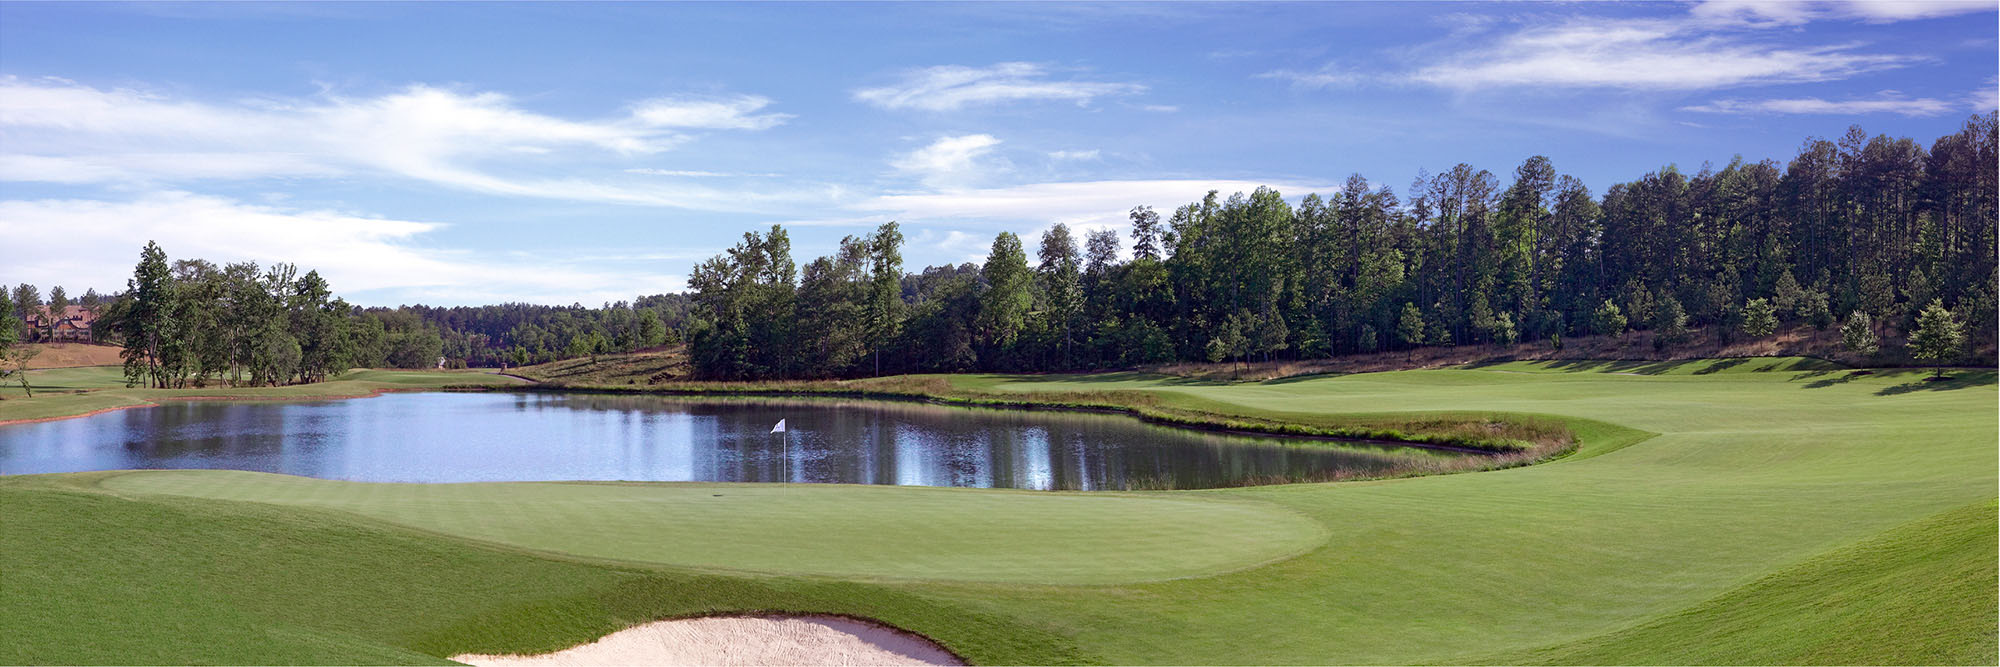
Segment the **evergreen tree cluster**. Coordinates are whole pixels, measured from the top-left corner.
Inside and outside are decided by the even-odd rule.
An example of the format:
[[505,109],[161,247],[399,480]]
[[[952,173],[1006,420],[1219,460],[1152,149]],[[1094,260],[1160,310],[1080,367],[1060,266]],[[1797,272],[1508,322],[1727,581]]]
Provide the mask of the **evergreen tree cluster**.
[[1469,164],[1418,178],[1402,195],[1355,175],[1336,193],[1306,195],[1296,207],[1268,187],[1223,198],[1215,191],[1164,216],[1145,206],[1130,211],[1132,259],[1121,262],[1119,234],[1093,231],[1080,247],[1073,230],[1058,223],[1041,236],[1031,260],[1022,238],[1001,232],[983,265],[938,266],[903,275],[896,224],[844,240],[837,255],[814,260],[799,277],[785,230],[776,226],[695,267],[690,284],[690,356],[698,375],[719,379],[843,376],[900,372],[1077,370],[1170,361],[1308,358],[1435,345],[1498,343],[1645,330],[1660,349],[1688,343],[1697,328],[1765,336],[1786,321],[1827,329],[1839,322],[1864,350],[1883,334],[1915,331],[1933,301],[1975,340],[1994,339],[1996,287],[1996,115],[1989,112],[1926,148],[1912,140],[1868,135],[1856,126],[1838,141],[1808,140],[1790,163],[1734,161],[1690,175],[1670,166],[1596,195],[1538,155],[1518,166],[1509,185]]

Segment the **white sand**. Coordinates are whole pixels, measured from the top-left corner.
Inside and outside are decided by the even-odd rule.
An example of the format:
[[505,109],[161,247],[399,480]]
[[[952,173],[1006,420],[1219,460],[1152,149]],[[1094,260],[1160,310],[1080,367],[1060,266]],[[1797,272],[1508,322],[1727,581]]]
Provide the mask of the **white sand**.
[[880,625],[843,618],[822,616],[734,616],[658,621],[627,628],[605,636],[593,642],[546,654],[523,656],[464,654],[450,659],[481,667],[575,667],[621,665],[963,665],[962,661],[927,639]]

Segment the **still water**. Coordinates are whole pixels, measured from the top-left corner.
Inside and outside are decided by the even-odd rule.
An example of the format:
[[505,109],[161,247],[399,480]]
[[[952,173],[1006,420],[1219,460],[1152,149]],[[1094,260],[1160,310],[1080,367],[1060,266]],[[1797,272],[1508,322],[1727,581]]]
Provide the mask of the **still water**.
[[[353,481],[414,482],[577,480],[812,482],[1047,489],[1197,488],[1387,474],[1448,455],[1426,451],[1329,442],[1295,442],[1204,433],[1150,425],[1123,416],[966,408],[886,402],[801,399],[685,399],[654,396],[512,393],[397,393],[374,398],[317,402],[178,402],[69,420],[0,426],[0,475],[122,469],[238,469]],[[786,419],[788,434],[770,433],[778,420]]]

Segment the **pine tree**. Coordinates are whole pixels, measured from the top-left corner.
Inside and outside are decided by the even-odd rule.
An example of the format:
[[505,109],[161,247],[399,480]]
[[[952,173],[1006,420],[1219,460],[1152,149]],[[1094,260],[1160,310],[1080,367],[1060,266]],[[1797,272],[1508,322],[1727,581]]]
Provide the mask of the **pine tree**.
[[1617,305],[1611,299],[1607,299],[1593,312],[1593,323],[1595,332],[1601,335],[1607,335],[1614,336],[1623,334],[1627,326],[1627,321],[1626,317]]
[[[1397,325],[1397,338],[1407,350],[1413,350],[1425,342],[1425,334],[1426,324],[1420,310],[1414,303],[1405,302],[1401,310]],[[1406,359],[1410,358],[1410,354],[1406,353]]]
[[1690,335],[1687,325],[1687,317],[1683,308],[1677,299],[1669,296],[1662,299],[1654,307],[1654,318],[1652,329],[1654,334],[1653,345],[1656,350],[1663,350],[1686,342]]
[[1742,328],[1745,334],[1752,337],[1761,337],[1771,334],[1777,326],[1777,320],[1774,307],[1765,298],[1750,299],[1743,308],[1743,319]]
[[171,315],[174,310],[174,290],[165,253],[155,242],[149,241],[142,251],[141,258],[128,285],[132,305],[120,325],[124,343],[123,359],[128,386],[135,386],[144,381],[148,387],[166,387],[159,364],[162,348],[172,329]]
[[[1935,299],[1919,314],[1916,331],[1910,336],[1909,347],[1913,357],[1937,364],[1948,363],[1957,359],[1964,343],[1963,327],[1943,305],[1941,300]],[[1944,369],[1938,368],[1934,377],[1942,377]]]
[[1864,356],[1873,356],[1880,349],[1876,333],[1874,332],[1872,319],[1865,311],[1855,310],[1841,327],[1843,345],[1846,350]]

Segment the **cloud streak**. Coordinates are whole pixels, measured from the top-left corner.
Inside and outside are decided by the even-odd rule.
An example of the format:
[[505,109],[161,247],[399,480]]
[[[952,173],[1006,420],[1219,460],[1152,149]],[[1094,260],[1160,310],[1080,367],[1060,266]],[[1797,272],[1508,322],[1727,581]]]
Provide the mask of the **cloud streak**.
[[145,240],[155,240],[174,258],[201,258],[220,263],[240,261],[291,262],[324,274],[340,294],[369,305],[395,305],[366,295],[451,301],[525,301],[552,304],[628,299],[638,292],[665,292],[682,287],[677,277],[643,272],[608,270],[592,262],[566,262],[543,255],[528,257],[492,257],[430,245],[426,238],[448,226],[443,223],[375,218],[340,211],[291,209],[248,204],[228,198],[163,189],[120,201],[53,199],[0,201],[0,237],[48,252],[24,253],[10,258],[10,278],[112,291],[123,289],[131,266]]
[[1828,81],[1911,64],[1919,60],[1909,56],[1859,52],[1857,45],[1777,46],[1733,34],[1708,32],[1700,22],[1673,20],[1627,20],[1573,19],[1555,25],[1532,27],[1503,37],[1490,46],[1462,53],[1444,62],[1420,68],[1409,75],[1410,81],[1455,90],[1528,87],[1601,88],[1657,91],[1698,91],[1743,86]]
[[1936,116],[1951,112],[1958,108],[1957,104],[1933,98],[1912,98],[1884,97],[1876,99],[1839,100],[1831,101],[1814,97],[1782,99],[1746,100],[1727,99],[1717,100],[1701,105],[1682,107],[1682,111],[1725,114],[1792,114],[1847,115],[1890,113],[1915,117]]
[[415,85],[376,97],[321,96],[305,100],[263,99],[224,104],[174,99],[130,89],[100,89],[56,79],[28,80],[0,76],[0,128],[9,139],[0,150],[0,180],[31,182],[110,183],[388,175],[481,193],[711,210],[753,209],[760,201],[796,200],[801,194],[763,195],[617,178],[617,170],[595,179],[537,176],[550,166],[609,156],[615,159],[659,154],[693,139],[695,131],[762,130],[785,122],[790,115],[762,112],[771,102],[755,95],[706,99],[658,98],[635,103],[624,115],[592,120],[569,120],[520,109],[508,95]]
[[1027,101],[1066,101],[1086,106],[1099,97],[1136,94],[1146,91],[1146,86],[1133,83],[1049,79],[1047,67],[1036,63],[1006,62],[986,67],[948,65],[929,67],[905,72],[900,80],[892,85],[858,89],[852,92],[854,100],[889,110],[953,111],[972,106],[982,106]]
[[972,134],[939,138],[927,146],[896,157],[890,164],[898,171],[918,177],[927,187],[948,189],[964,187],[981,179],[989,168],[979,162],[1002,142],[989,134]]

